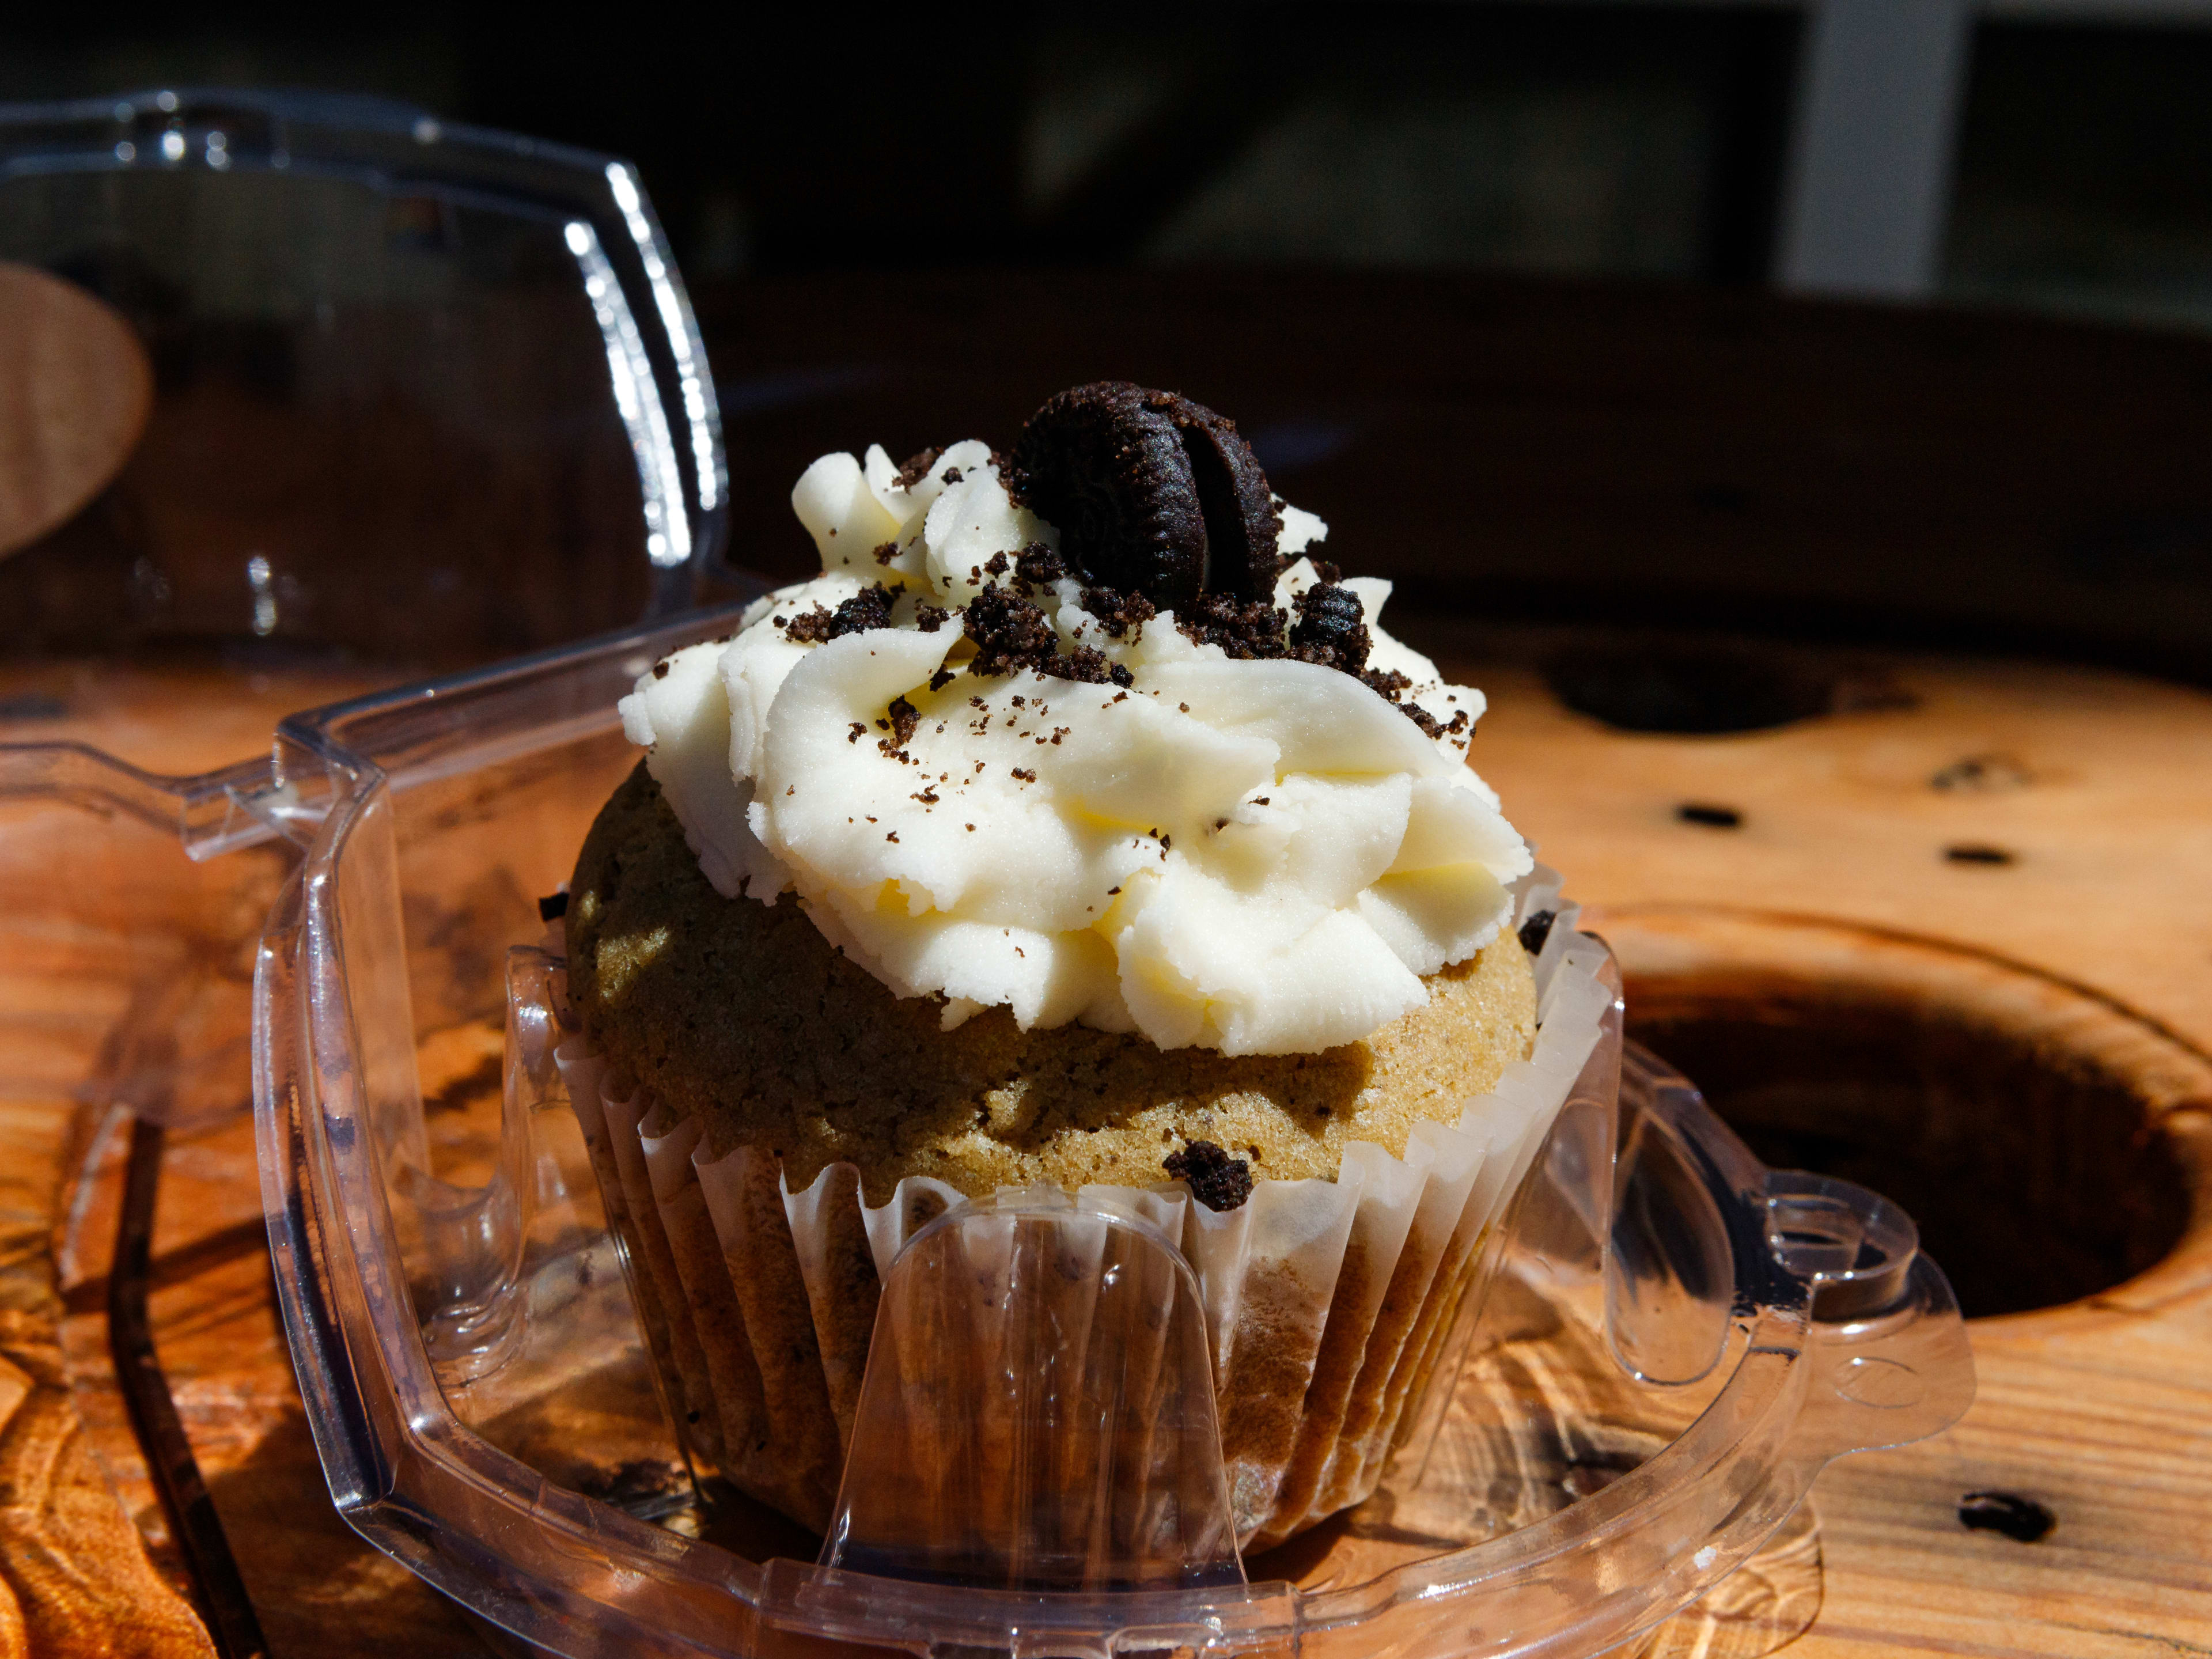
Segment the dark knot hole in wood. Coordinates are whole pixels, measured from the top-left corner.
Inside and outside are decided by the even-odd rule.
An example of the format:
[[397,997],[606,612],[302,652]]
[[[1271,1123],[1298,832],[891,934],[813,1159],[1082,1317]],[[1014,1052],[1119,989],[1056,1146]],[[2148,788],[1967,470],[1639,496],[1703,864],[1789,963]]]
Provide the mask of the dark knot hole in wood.
[[1716,1109],[1767,1164],[1841,1176],[1882,1192],[1916,1218],[1924,1249],[1945,1269],[1969,1317],[2014,1313],[2061,1304],[2102,1291],[2158,1263],[2180,1242],[2190,1222],[2192,1180],[2179,1148],[2160,1127],[2146,1089],[2107,1056],[2069,1047],[2062,1032],[2011,1030],[1978,1010],[1863,984],[1811,985],[1749,975],[1630,984],[1629,1032],[1695,1079]]

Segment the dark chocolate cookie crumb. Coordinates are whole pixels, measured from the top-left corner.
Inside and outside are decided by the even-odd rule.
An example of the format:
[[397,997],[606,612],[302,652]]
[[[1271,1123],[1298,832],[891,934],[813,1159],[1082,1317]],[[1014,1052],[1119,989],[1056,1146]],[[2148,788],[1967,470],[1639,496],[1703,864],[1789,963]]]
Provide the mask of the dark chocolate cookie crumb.
[[978,647],[969,670],[980,677],[1006,675],[1027,670],[1048,677],[1080,683],[1128,686],[1133,683],[1128,670],[1110,661],[1094,647],[1079,647],[1062,654],[1058,636],[1037,605],[1001,587],[981,591],[963,613],[963,628]]
[[969,669],[981,677],[1012,674],[1025,668],[1040,669],[1043,661],[1057,655],[1058,638],[1040,607],[1001,588],[992,587],[980,592],[964,611],[963,629],[978,648]]
[[833,613],[817,603],[811,612],[791,617],[786,628],[787,637],[800,643],[820,643],[851,634],[890,627],[892,596],[886,587],[879,584],[862,590],[840,604]]
[[1533,957],[1542,951],[1556,917],[1556,912],[1549,908],[1533,913],[1522,924],[1518,931],[1518,939],[1524,951]]
[[963,481],[963,473],[959,468],[947,468],[941,476],[941,482],[949,487],[958,484]]
[[548,923],[565,916],[568,902],[568,894],[565,891],[559,891],[538,899],[538,911],[541,922]]
[[788,617],[780,617],[774,619],[775,626],[785,630],[788,638],[799,643],[819,643],[830,639],[835,617],[817,602],[811,611]]
[[1079,683],[1128,684],[1133,682],[1127,670],[1109,661],[1101,651],[1091,647],[1078,647],[1066,654],[1047,658],[1035,665],[1039,672]]
[[928,683],[928,688],[933,693],[940,690],[957,678],[956,672],[949,668],[940,667],[931,678]]
[[919,711],[902,696],[892,700],[886,711],[890,719],[893,738],[897,746],[903,748],[912,736],[919,722]]
[[1411,688],[1413,683],[1409,677],[1398,671],[1368,670],[1361,672],[1358,677],[1364,683],[1391,702],[1399,702],[1403,692]]
[[1397,705],[1401,712],[1410,719],[1432,740],[1444,736],[1446,727],[1419,703],[1401,702]]
[[1170,1177],[1185,1182],[1195,1200],[1214,1212],[1227,1212],[1239,1207],[1249,1199],[1254,1187],[1249,1162],[1228,1155],[1221,1146],[1206,1140],[1190,1140],[1183,1150],[1170,1153],[1162,1162]]
[[1024,547],[1017,556],[1014,566],[1017,588],[1026,597],[1036,587],[1046,586],[1069,574],[1066,566],[1057,552],[1041,543],[1033,543]]
[[917,605],[915,614],[916,625],[920,631],[926,633],[936,633],[950,619],[951,612],[946,609],[926,602]]
[[1082,608],[1097,617],[1108,633],[1116,640],[1141,637],[1142,625],[1158,615],[1158,608],[1142,593],[1099,586],[1085,587],[1079,599]]
[[872,557],[879,565],[887,566],[896,557],[899,550],[896,541],[885,541],[876,547],[872,551]]
[[1297,617],[1288,634],[1292,655],[1302,660],[1334,667],[1355,676],[1361,675],[1371,647],[1371,638],[1358,595],[1341,585],[1325,582],[1310,586],[1293,601]]
[[1279,659],[1290,654],[1285,639],[1288,615],[1264,599],[1245,600],[1224,594],[1200,595],[1184,610],[1176,611],[1176,626],[1195,643],[1218,645],[1229,657],[1237,659]]
[[926,477],[943,451],[939,447],[931,447],[920,451],[903,464],[897,473],[896,481],[900,488],[909,489]]

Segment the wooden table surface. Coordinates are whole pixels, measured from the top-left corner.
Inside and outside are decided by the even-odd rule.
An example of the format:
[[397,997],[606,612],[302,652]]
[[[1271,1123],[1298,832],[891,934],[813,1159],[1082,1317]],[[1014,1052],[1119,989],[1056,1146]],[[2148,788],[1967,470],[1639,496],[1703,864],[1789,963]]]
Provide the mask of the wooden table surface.
[[[1625,957],[1635,1006],[1658,1024],[1796,986],[1817,1000],[1874,986],[2040,1046],[2052,1068],[2118,1078],[2118,1141],[2157,1139],[2188,1184],[2189,1232],[2145,1273],[2065,1304],[1975,1322],[1981,1394],[1964,1423],[1931,1443],[1844,1460],[1815,1486],[1820,1611],[1793,1652],[2172,1656],[2212,1646],[2212,697],[2104,673],[1896,658],[1795,658],[1816,675],[1887,688],[1876,706],[1749,733],[1692,737],[1623,732],[1564,707],[1535,664],[1612,647],[1605,638],[1431,629],[1429,641],[1492,693],[1476,760]],[[99,1251],[120,1145],[84,1109],[18,1100],[0,1109],[0,1652],[172,1654],[207,1650],[173,1582],[176,1567],[104,1367]],[[165,1364],[276,1654],[477,1653],[482,1639],[446,1602],[354,1539],[327,1507],[274,1317],[243,1122],[173,1147],[163,1190],[155,1303]],[[2036,1543],[1961,1526],[1960,1498],[1994,1490],[2046,1505],[2057,1525]],[[496,1038],[463,1027],[428,1046],[428,1085],[482,1083]],[[2003,781],[1966,790],[1934,781],[1976,757]],[[2012,863],[1954,862],[1946,848],[1998,847]],[[1736,812],[1735,829],[1681,817],[1685,803]],[[64,1213],[90,1174],[91,1212]]]
[[[1842,1460],[1814,1487],[1826,1577],[1821,1613],[1794,1654],[2168,1656],[2212,1650],[2212,697],[2113,675],[2002,662],[1975,664],[1860,657],[1832,665],[1881,677],[1905,703],[1735,736],[1682,737],[1612,732],[1564,709],[1527,669],[1486,673],[1492,702],[1474,757],[1515,817],[1565,871],[1627,965],[1632,1020],[1660,1042],[1685,1004],[1736,1009],[1793,992],[1819,1006],[1888,992],[1923,1017],[1996,1030],[2057,1075],[2084,1079],[2085,1109],[2109,1113],[2112,1143],[2160,1146],[2185,1189],[2182,1233],[2144,1273],[2067,1304],[1972,1322],[1979,1394],[1960,1425],[1923,1444]],[[1988,1491],[2044,1504],[2057,1525],[2033,1544],[1960,1524],[1961,1498]],[[2082,1152],[2080,1165],[2120,1179],[2085,1200],[2111,1213],[2127,1208],[2141,1170]],[[1954,1234],[2002,1224],[1941,1188],[1920,1200]],[[1999,1096],[1972,1133],[1992,1139],[2031,1102]],[[1683,818],[1685,804],[1740,812],[1735,830]],[[1995,780],[1984,787],[1942,787],[1968,761]],[[1954,862],[1954,847],[2001,849],[2011,863]]]

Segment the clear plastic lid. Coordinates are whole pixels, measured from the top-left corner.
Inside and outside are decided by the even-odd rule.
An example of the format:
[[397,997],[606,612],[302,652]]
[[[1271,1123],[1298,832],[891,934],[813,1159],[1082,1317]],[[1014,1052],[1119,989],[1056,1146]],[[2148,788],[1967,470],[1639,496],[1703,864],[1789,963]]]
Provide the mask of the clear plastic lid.
[[[0,380],[11,416],[0,519],[0,1091],[82,1109],[58,1254],[78,1283],[108,1285],[108,1316],[64,1322],[69,1375],[119,1490],[156,1553],[173,1545],[221,1647],[258,1651],[248,1601],[161,1370],[148,1282],[157,1193],[176,1215],[180,1165],[199,1171],[251,1109],[251,990],[258,934],[321,801],[272,773],[271,731],[283,714],[690,610],[718,573],[726,495],[714,389],[685,295],[634,170],[612,157],[451,125],[384,100],[295,93],[156,88],[64,103],[0,105]],[[194,1208],[258,1207],[252,1179],[198,1190]],[[98,1172],[127,1139],[130,1181],[108,1195]]]
[[614,157],[437,121],[422,111],[372,98],[185,88],[0,108],[0,293],[67,297],[66,315],[7,321],[40,362],[70,362],[76,324],[101,317],[139,369],[118,468],[0,548],[0,924],[9,1088],[109,1100],[169,1123],[241,1110],[247,1099],[248,987],[255,937],[296,850],[276,826],[320,808],[272,779],[269,741],[283,714],[690,609],[720,565],[727,491],[714,386],[686,296],[635,171]]
[[1492,1295],[1465,1308],[1371,1498],[1278,1549],[1243,1559],[1224,1547],[1221,1463],[1187,1261],[1150,1218],[1044,1194],[964,1206],[916,1232],[891,1265],[829,1541],[732,1498],[701,1510],[554,1060],[544,954],[511,957],[508,1086],[471,1171],[435,1156],[416,1068],[418,1041],[475,1012],[451,992],[454,932],[421,922],[465,915],[472,950],[535,936],[528,899],[562,880],[589,820],[634,760],[611,714],[616,697],[658,656],[730,626],[708,616],[285,723],[279,785],[319,809],[283,819],[306,857],[275,910],[257,965],[255,1057],[264,1199],[287,1329],[333,1498],[357,1529],[489,1621],[556,1652],[666,1654],[1598,1653],[1710,1590],[1780,1527],[1830,1458],[1938,1431],[1971,1400],[1972,1366],[1949,1287],[1894,1207],[1849,1184],[1765,1170],[1677,1075],[1618,1039],[1593,1058],[1487,1249],[1496,1267]]

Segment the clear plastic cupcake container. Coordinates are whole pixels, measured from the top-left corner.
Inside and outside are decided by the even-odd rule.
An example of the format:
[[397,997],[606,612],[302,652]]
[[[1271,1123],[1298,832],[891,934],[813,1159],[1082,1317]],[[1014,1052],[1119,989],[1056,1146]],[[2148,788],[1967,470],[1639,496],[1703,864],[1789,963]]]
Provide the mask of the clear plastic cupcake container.
[[[158,1208],[258,1206],[255,1186],[213,1178],[251,1108],[252,980],[258,933],[324,805],[271,771],[270,732],[283,714],[690,610],[720,575],[727,492],[714,384],[684,291],[635,171],[617,158],[439,121],[384,100],[258,90],[150,88],[71,102],[0,105],[0,305],[12,343],[29,343],[43,394],[0,512],[0,1089],[71,1112],[70,1189],[58,1199],[56,1257],[72,1282],[107,1285],[105,1310],[71,1307],[61,1327],[65,1371],[96,1448],[164,1569],[182,1571],[223,1651],[262,1651],[253,1610],[162,1370],[149,1263]],[[498,1005],[497,956],[477,975],[465,915],[438,1002]]]
[[714,390],[690,304],[633,168],[612,157],[440,121],[380,99],[252,90],[147,89],[91,100],[0,106],[0,262],[105,307],[149,366],[144,421],[113,479],[25,545],[0,550],[0,936],[10,971],[0,978],[10,1088],[102,1102],[178,1127],[245,1108],[249,984],[256,933],[295,853],[287,833],[319,805],[274,783],[267,746],[282,714],[690,609],[720,568],[727,487]]
[[[1620,1038],[1619,1009],[1549,1133],[1511,1172],[1513,1198],[1480,1237],[1475,1286],[1425,1347],[1372,1496],[1276,1550],[1237,1553],[1200,1278],[1159,1211],[1093,1194],[1017,1192],[953,1207],[909,1233],[890,1259],[827,1536],[819,1538],[723,1487],[687,1456],[684,1404],[665,1386],[559,1065],[558,957],[539,949],[535,898],[560,884],[592,817],[634,762],[612,708],[653,659],[731,626],[725,614],[685,620],[286,721],[276,784],[321,809],[289,819],[304,858],[278,900],[256,963],[253,1048],[264,1201],[286,1327],[333,1498],[353,1526],[493,1626],[562,1655],[1594,1654],[1613,1649],[1709,1592],[1781,1528],[1831,1458],[1939,1431],[1972,1398],[1972,1364],[1950,1290],[1900,1212],[1847,1183],[1764,1170],[1678,1076]],[[464,1163],[425,1107],[416,1056],[482,1008],[455,994],[457,951],[507,981],[506,1085]],[[1561,948],[1598,949],[1562,915]]]

